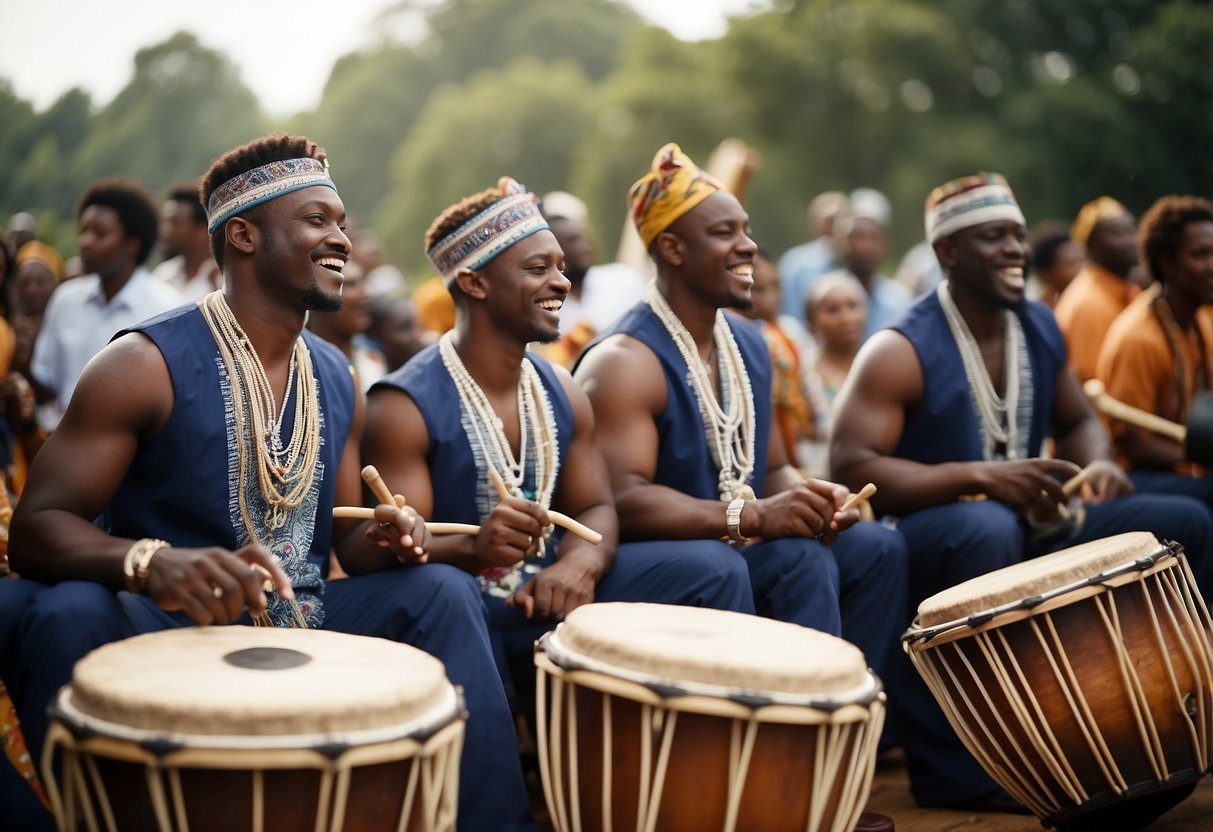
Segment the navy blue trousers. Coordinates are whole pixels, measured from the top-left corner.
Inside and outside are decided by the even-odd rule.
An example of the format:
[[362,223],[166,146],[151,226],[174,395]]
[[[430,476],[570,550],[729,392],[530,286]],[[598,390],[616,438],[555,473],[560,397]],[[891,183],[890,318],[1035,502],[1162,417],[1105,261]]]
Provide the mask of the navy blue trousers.
[[[19,701],[20,692],[16,678],[17,642],[20,623],[28,604],[44,585],[28,580],[10,580],[0,578],[0,680],[3,680],[15,702]],[[12,765],[0,753],[0,829],[9,832],[39,832],[55,828],[50,814],[40,803],[30,785],[23,780]],[[40,770],[38,754],[32,754],[32,763]]]
[[[917,609],[919,602],[953,585],[1024,560],[1031,546],[1015,513],[1003,504],[991,501],[957,503],[925,509],[902,518],[899,528],[907,541],[909,556],[909,609]],[[937,805],[967,801],[987,795],[997,787],[956,736],[930,692],[904,653],[898,652],[891,663],[890,706],[906,756],[912,791],[921,805]],[[1175,539],[1184,546],[1195,575],[1207,574],[1213,537],[1213,524],[1204,505],[1187,496],[1136,495],[1087,508],[1086,522],[1078,536],[1053,546],[1053,550],[1130,531],[1150,531],[1161,539]],[[1200,587],[1208,600],[1209,587]]]
[[[331,582],[325,587],[326,630],[387,638],[422,649],[443,661],[450,681],[463,687],[469,715],[462,758],[458,828],[463,831],[534,829],[521,770],[514,727],[494,661],[486,613],[477,582],[471,575],[448,565],[431,564]],[[20,659],[16,674],[22,699],[18,707],[31,749],[41,749],[47,726],[45,709],[59,687],[68,682],[75,662],[100,645],[137,634],[188,624],[182,616],[164,613],[143,596],[112,592],[97,583],[65,582],[43,591],[27,605],[22,625]]]

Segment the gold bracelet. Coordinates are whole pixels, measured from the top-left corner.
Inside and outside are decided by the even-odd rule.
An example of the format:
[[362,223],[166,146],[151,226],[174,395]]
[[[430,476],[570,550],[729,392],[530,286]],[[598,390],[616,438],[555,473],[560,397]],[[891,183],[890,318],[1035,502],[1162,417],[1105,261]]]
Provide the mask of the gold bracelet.
[[161,549],[167,547],[171,544],[161,539],[145,538],[135,542],[128,550],[124,556],[123,565],[124,578],[127,590],[136,594],[142,594],[145,588],[152,557]]

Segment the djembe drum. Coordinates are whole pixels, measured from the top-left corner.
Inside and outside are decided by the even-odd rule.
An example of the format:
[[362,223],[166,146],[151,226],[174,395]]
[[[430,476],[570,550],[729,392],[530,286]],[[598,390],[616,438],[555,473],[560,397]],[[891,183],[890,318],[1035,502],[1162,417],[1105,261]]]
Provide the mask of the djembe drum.
[[546,800],[557,832],[619,829],[670,832],[716,830],[850,832],[868,797],[886,705],[880,682],[867,668],[861,652],[846,641],[803,627],[732,612],[652,604],[598,603],[580,607],[537,644],[539,758]]
[[454,830],[464,717],[461,695],[447,680],[442,663],[421,651],[391,641],[321,631],[230,626],[180,629],[144,635],[103,646],[81,660],[53,706],[43,766],[59,829],[158,830]]
[[1178,544],[1160,544],[1150,533],[1136,532],[1103,539],[1001,569],[941,592],[923,602],[902,643],[959,736],[990,776],[1049,826],[1074,830],[1139,829],[1186,797],[1210,765],[1213,711],[1213,648],[1209,615]]

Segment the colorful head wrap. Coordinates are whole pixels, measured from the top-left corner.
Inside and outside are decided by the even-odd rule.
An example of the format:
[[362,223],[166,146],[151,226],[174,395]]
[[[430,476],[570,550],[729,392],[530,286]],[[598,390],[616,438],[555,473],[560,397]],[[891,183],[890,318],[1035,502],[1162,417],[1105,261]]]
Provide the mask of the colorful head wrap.
[[429,260],[448,283],[461,271],[480,269],[502,252],[528,236],[549,227],[540,211],[537,198],[511,177],[501,177],[497,183],[501,197],[431,247],[427,253]]
[[1082,206],[1071,228],[1071,238],[1081,245],[1086,245],[1096,225],[1103,220],[1129,214],[1127,208],[1114,198],[1107,196],[1101,196]]
[[272,162],[245,172],[223,183],[212,191],[207,205],[208,233],[213,233],[229,219],[255,206],[274,199],[296,190],[317,185],[321,185],[337,190],[330,179],[327,162],[305,157]]
[[698,168],[676,143],[668,143],[660,149],[654,157],[649,172],[635,183],[629,191],[628,197],[632,218],[646,249],[658,235],[708,197],[723,187],[717,180]]
[[18,269],[26,262],[31,261],[42,263],[50,270],[57,281],[62,280],[64,267],[62,258],[54,248],[42,242],[34,240],[26,243],[18,250],[15,263]]
[[960,230],[989,222],[1007,220],[1027,225],[1024,216],[1005,178],[997,173],[982,172],[978,174],[959,178],[937,187],[930,192],[925,202],[925,231],[928,242],[932,244]]

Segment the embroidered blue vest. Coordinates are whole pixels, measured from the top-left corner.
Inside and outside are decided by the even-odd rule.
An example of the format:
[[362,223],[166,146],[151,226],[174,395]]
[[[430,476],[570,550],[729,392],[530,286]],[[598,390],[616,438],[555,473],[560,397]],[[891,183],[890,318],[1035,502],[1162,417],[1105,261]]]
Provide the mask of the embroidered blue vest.
[[[427,462],[431,474],[433,505],[431,521],[481,524],[499,500],[488,482],[488,474],[483,462],[479,466],[473,451],[459,393],[441,358],[437,344],[428,347],[400,368],[379,381],[372,390],[385,385],[401,390],[412,398],[423,416],[429,439]],[[573,429],[572,407],[564,390],[548,362],[529,352],[526,357],[536,369],[550,401],[556,425],[557,459],[562,466]],[[523,490],[533,494],[536,488],[534,465],[529,464],[524,474]]]
[[[645,344],[659,359],[666,379],[667,395],[666,407],[657,420],[659,451],[653,482],[701,499],[719,500],[718,470],[711,457],[695,392],[687,379],[688,368],[665,326],[647,303],[641,302],[631,308],[586,348],[582,358],[603,339],[617,333],[627,334]],[[758,324],[727,312],[725,318],[738,346],[749,377],[754,400],[755,421],[754,466],[748,482],[758,496],[763,497],[771,420],[771,371],[769,354]]]
[[[160,537],[179,547],[222,546],[233,550],[247,542],[237,500],[237,462],[231,392],[226,371],[210,329],[197,305],[161,314],[131,329],[149,337],[162,353],[172,379],[174,404],[170,419],[156,438],[139,448],[125,478],[110,503],[104,518],[111,534],[130,538]],[[352,377],[345,357],[335,348],[305,331],[303,336],[311,354],[321,417],[321,445],[312,487],[303,504],[276,533],[273,549],[281,558],[312,627],[321,624],[324,615],[317,599],[304,596],[321,592],[331,545],[336,473],[351,426],[355,402]],[[257,489],[255,467],[249,466],[253,513],[265,507]],[[296,390],[291,392],[281,436],[291,436]],[[272,603],[271,616],[277,624],[289,622],[289,612]]]
[[[916,351],[923,373],[923,396],[920,406],[907,416],[906,426],[892,455],[927,464],[981,460],[983,455],[974,404],[961,357],[936,294],[931,292],[915,303],[892,327],[908,339]],[[1029,455],[1037,456],[1048,433],[1058,377],[1066,365],[1066,350],[1064,340],[1050,310],[1041,304],[1029,301],[1017,313],[1023,330],[1032,372],[1034,402],[1028,446]]]

